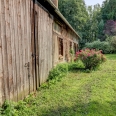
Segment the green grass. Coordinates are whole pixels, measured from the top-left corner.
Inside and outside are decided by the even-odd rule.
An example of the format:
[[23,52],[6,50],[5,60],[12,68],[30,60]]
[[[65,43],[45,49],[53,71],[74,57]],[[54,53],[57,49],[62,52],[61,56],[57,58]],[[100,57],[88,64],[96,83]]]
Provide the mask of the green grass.
[[111,60],[116,60],[116,54],[106,54],[106,57]]
[[[40,88],[36,96],[37,97],[33,96],[28,97],[25,101],[21,102],[18,103],[15,107],[14,113],[15,115],[10,115],[13,116],[17,116],[17,115],[21,116],[116,116],[116,57],[112,55],[108,55],[106,56],[110,59],[102,65],[101,65],[100,69],[96,71],[92,71],[91,73],[87,73],[80,71],[69,72],[67,77],[64,77],[61,81],[51,85],[49,88],[43,88],[45,89]],[[115,60],[110,60],[112,58]]]

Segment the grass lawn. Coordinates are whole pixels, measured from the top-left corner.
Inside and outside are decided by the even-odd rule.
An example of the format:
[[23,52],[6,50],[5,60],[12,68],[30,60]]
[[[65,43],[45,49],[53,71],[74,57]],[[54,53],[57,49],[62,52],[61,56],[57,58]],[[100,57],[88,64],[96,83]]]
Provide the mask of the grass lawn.
[[106,57],[111,60],[116,60],[116,54],[106,54]]
[[[92,73],[87,73],[79,71],[72,72],[68,73],[67,77],[64,77],[61,81],[56,83],[56,84],[51,85],[49,89],[48,88],[40,89],[35,97],[32,96],[26,99],[25,102],[19,102],[19,106],[17,111],[16,111],[19,116],[69,116],[116,116],[116,55],[108,55],[106,56],[110,59],[102,65],[99,70],[91,72]],[[113,58],[115,60],[109,60]]]

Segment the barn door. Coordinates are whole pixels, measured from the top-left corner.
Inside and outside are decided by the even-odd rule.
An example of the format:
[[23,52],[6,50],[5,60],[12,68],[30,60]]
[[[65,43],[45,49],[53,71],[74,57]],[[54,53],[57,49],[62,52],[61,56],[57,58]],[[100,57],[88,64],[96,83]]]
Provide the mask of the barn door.
[[35,78],[36,82],[36,89],[40,86],[40,82],[39,73],[39,48],[38,35],[38,15],[36,11],[35,12],[35,40],[34,38],[35,42],[35,72],[36,80]]
[[38,15],[36,11],[35,12],[35,8],[33,11],[33,15],[32,28],[33,32],[32,43],[32,58],[33,64],[32,62],[33,68],[32,70],[33,74],[33,79],[34,81],[33,80],[34,90],[38,90],[36,89],[40,86],[39,71],[39,48],[38,44],[39,46],[38,41]]

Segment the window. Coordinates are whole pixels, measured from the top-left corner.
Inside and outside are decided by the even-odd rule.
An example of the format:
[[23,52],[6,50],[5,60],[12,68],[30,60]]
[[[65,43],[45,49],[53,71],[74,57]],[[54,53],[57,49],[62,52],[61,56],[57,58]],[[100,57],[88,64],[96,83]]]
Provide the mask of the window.
[[59,55],[62,55],[63,57],[63,39],[59,38]]
[[61,30],[62,30],[61,26],[57,23],[54,23],[54,31],[60,33],[61,35]]
[[78,44],[74,43],[74,51],[75,55],[77,51],[77,45]]

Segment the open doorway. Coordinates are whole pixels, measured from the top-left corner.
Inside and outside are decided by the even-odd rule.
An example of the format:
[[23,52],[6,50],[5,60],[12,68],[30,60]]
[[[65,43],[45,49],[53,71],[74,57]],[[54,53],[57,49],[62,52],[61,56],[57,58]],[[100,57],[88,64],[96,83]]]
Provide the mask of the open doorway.
[[58,48],[59,52],[59,60],[63,60],[63,57],[64,53],[63,52],[64,48],[63,43],[63,39],[62,38],[58,38],[58,42],[59,44]]

